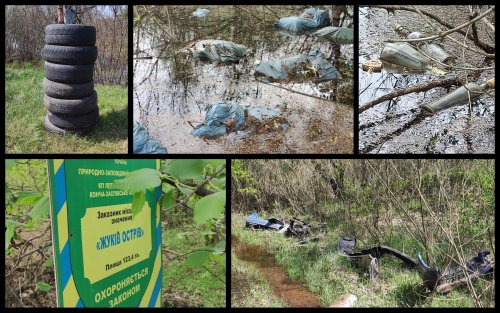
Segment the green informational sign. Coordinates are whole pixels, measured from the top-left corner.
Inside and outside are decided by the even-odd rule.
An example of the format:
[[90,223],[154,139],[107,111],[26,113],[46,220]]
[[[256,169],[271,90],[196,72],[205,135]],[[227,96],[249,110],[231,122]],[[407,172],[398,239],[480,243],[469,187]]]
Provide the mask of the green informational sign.
[[115,180],[122,179],[130,172],[145,168],[159,169],[159,160],[133,160],[113,159],[91,160],[70,159],[66,160],[49,160],[48,164],[55,267],[58,307],[161,307],[161,236],[159,199],[160,187],[146,193],[146,201],[141,212],[132,218],[131,208],[132,194],[112,187]]

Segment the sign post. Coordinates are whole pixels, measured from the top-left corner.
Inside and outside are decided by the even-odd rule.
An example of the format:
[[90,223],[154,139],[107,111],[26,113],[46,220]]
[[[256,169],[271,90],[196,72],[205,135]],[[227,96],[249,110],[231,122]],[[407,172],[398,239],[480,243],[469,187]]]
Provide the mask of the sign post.
[[56,278],[57,300],[59,307],[161,307],[161,233],[159,197],[161,192],[160,187],[146,193],[146,201],[140,213],[133,217],[131,212],[132,194],[112,187],[115,180],[122,179],[130,172],[144,168],[159,169],[159,160],[89,159],[48,160],[53,247]]

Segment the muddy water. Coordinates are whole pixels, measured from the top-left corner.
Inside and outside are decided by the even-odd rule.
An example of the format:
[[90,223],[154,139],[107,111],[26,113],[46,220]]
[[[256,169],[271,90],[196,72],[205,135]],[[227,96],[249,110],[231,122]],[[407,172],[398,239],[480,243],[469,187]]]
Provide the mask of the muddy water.
[[[440,112],[432,116],[421,115],[420,106],[427,104],[443,96],[456,88],[451,89],[435,88],[429,91],[405,95],[378,105],[361,113],[359,117],[360,142],[359,147],[361,153],[494,153],[495,109],[494,91],[473,103],[471,113],[467,105],[454,107]],[[368,59],[378,59],[384,40],[391,38],[400,38],[393,29],[396,23],[402,24],[412,31],[426,31],[425,22],[418,14],[412,12],[398,11],[390,13],[383,9],[362,7],[359,13],[359,62],[359,77],[360,105],[395,90],[426,82],[440,77],[432,73],[417,75],[400,74],[386,72],[369,74],[361,70],[361,64]],[[485,67],[494,66],[494,63],[483,63],[483,59],[472,53],[458,48],[452,41],[444,40],[442,43],[446,51],[457,56],[457,65],[468,67]],[[467,20],[467,7],[459,6],[422,6],[421,8],[457,25]],[[467,73],[470,80],[481,83],[494,76],[494,70],[480,72],[479,77],[473,77],[473,72]],[[491,43],[491,39],[487,35],[487,31],[479,25],[481,39]],[[463,40],[463,37],[453,34],[454,38]],[[456,71],[446,75],[457,75]]]
[[[134,119],[142,122],[151,136],[167,148],[170,153],[352,153],[353,112],[352,108],[353,62],[353,45],[342,46],[338,56],[333,45],[314,36],[291,36],[279,33],[272,26],[277,18],[300,14],[305,6],[207,6],[211,10],[206,18],[196,18],[191,13],[198,7],[192,6],[147,7],[148,13],[140,6],[135,14],[134,39]],[[239,133],[234,133],[214,139],[204,140],[191,135],[192,127],[203,121],[207,107],[217,101],[233,101],[245,107],[257,104],[280,110],[291,125],[289,131],[252,131],[249,136]],[[317,84],[312,83],[266,84],[256,81],[253,76],[255,61],[289,57],[298,54],[307,54],[316,47],[320,49],[332,63],[338,60],[342,81],[335,83],[329,82]],[[197,61],[178,51],[202,39],[220,39],[233,41],[251,48],[253,52],[236,64],[220,64]],[[346,17],[343,26],[349,26],[352,21]]]
[[280,297],[286,301],[290,307],[319,307],[320,305],[315,294],[309,291],[301,284],[290,279],[285,269],[277,265],[274,256],[269,253],[263,248],[258,246],[245,244],[233,236],[232,235],[231,246],[233,251],[239,259],[247,262],[253,266],[265,277],[272,288],[276,296]]

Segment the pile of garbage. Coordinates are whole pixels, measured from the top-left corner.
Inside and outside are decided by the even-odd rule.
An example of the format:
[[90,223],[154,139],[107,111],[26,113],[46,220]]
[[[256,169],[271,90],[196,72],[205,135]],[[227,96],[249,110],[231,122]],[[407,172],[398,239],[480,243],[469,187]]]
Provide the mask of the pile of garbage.
[[291,34],[298,35],[306,33],[316,29],[324,27],[330,25],[329,12],[326,10],[318,10],[313,8],[309,8],[304,11],[300,16],[294,16],[282,18],[277,21],[273,26],[277,28],[285,31]]
[[155,140],[150,138],[148,133],[146,130],[139,122],[135,121],[133,128],[133,154],[167,154],[167,149],[160,144]]
[[229,41],[208,39],[199,41],[187,49],[191,54],[194,58],[207,61],[230,62],[237,62],[246,55],[248,49],[246,46]]
[[465,269],[458,264],[453,267],[448,267],[442,272],[438,267],[430,268],[423,260],[419,252],[416,262],[407,255],[397,250],[387,246],[380,245],[358,251],[356,248],[356,238],[342,237],[339,241],[337,247],[338,253],[343,256],[349,257],[353,264],[357,266],[368,266],[371,280],[375,280],[378,273],[378,258],[386,254],[392,255],[403,261],[408,267],[417,269],[422,280],[426,288],[432,291],[435,290],[439,292],[450,292],[454,287],[466,284],[468,280],[493,273],[495,261],[489,257],[489,251],[480,251],[477,256],[470,259],[467,263],[467,268]]
[[231,101],[225,102],[216,102],[209,107],[203,124],[197,125],[191,135],[209,138],[221,136],[234,131],[240,130],[246,127],[254,126],[268,130],[273,130],[278,129],[283,130],[287,130],[289,126],[287,122],[281,115],[279,111],[260,105],[253,105],[245,109],[241,106]]
[[310,81],[317,83],[338,79],[340,78],[340,74],[337,69],[324,58],[324,54],[318,49],[311,51],[308,56],[302,55],[298,55],[279,60],[263,61],[257,61],[254,75],[258,79],[269,82],[299,82]]
[[245,226],[246,228],[259,229],[275,230],[279,233],[283,234],[288,237],[294,237],[298,239],[300,244],[308,242],[316,241],[322,238],[326,232],[326,223],[310,223],[304,222],[293,216],[289,223],[285,223],[282,221],[275,218],[263,219],[255,211],[246,218]]

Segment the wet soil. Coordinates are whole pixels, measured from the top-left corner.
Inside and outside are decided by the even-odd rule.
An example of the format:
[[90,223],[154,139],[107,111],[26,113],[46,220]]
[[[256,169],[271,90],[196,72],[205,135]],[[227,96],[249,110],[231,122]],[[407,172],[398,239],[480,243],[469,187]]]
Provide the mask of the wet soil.
[[290,279],[285,269],[276,264],[274,256],[266,251],[263,247],[247,244],[240,241],[233,234],[231,241],[231,247],[233,251],[239,259],[247,262],[253,266],[265,277],[272,288],[276,296],[282,298],[291,307],[319,307],[320,305],[316,295],[308,290],[301,284]]
[[[405,95],[377,105],[361,113],[359,117],[359,149],[361,153],[494,153],[495,141],[495,95],[494,90],[471,104],[471,112],[467,104],[450,108],[431,116],[422,114],[420,107],[437,99],[452,91],[457,87],[449,88],[435,88],[428,91]],[[380,73],[369,74],[361,69],[361,64],[367,59],[378,59],[384,40],[401,38],[394,30],[395,23],[403,24],[411,31],[420,31],[430,35],[433,31],[425,26],[425,21],[416,13],[397,10],[393,12],[377,8],[361,7],[359,13],[359,93],[359,106],[397,89],[401,89],[440,77],[430,71],[422,74],[405,74],[391,73],[384,70]],[[494,62],[484,62],[484,58],[461,48],[447,39],[440,43],[446,51],[457,57],[456,65],[467,67],[487,67],[494,66]],[[468,6],[421,6],[419,7],[457,25],[467,21],[468,13]],[[482,83],[494,76],[494,70],[487,70],[479,73],[467,72],[468,81]],[[488,30],[478,23],[480,39],[491,44],[493,39],[488,36]],[[459,75],[457,71],[450,71],[445,77]],[[463,37],[453,33],[454,38],[463,41]],[[469,40],[467,45],[474,45]]]
[[[134,118],[144,125],[152,138],[157,140],[166,147],[169,153],[353,153],[353,45],[336,46],[313,35],[292,36],[280,33],[272,27],[277,18],[300,14],[306,6],[207,6],[212,11],[204,18],[197,18],[192,15],[197,6],[155,6],[135,11],[134,37]],[[207,108],[215,101],[233,101],[245,107],[258,104],[280,111],[291,127],[287,130],[251,131],[248,135],[237,131],[215,139],[202,139],[191,135],[193,127],[203,122]],[[332,64],[337,63],[342,77],[341,81],[315,84],[311,82],[293,83],[265,83],[257,81],[253,75],[255,61],[277,59],[308,53],[318,47]],[[237,63],[230,64],[200,61],[180,52],[186,47],[202,39],[219,39],[232,41],[251,48],[251,52]],[[349,26],[353,21],[347,16],[342,26]]]

